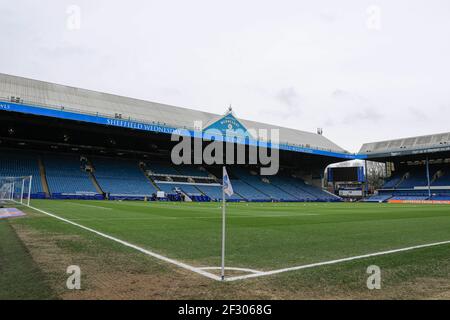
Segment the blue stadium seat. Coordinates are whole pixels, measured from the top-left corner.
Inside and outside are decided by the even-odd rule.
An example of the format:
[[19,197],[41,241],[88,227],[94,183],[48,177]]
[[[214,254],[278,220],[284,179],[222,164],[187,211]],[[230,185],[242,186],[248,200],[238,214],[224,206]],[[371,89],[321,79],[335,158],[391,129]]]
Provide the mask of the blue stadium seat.
[[446,166],[442,168],[441,168],[443,175],[436,179],[432,184],[432,186],[450,187],[450,166]]
[[44,191],[41,180],[38,158],[38,155],[31,152],[25,152],[4,150],[0,150],[0,177],[16,177],[31,176],[33,177],[32,182],[31,197],[36,198],[40,198],[44,197]]
[[369,198],[364,200],[364,202],[375,202],[379,203],[381,202],[385,202],[391,199],[392,197],[392,195],[388,194],[386,195],[375,195]]
[[[267,182],[263,182],[263,178],[261,176],[253,174],[245,169],[243,168],[233,168],[232,170],[235,176],[239,177],[239,179],[243,181],[258,191],[260,192],[255,195],[255,200],[265,200],[288,201],[294,201],[297,199],[295,197],[285,192],[279,188],[275,186],[270,183],[270,177],[266,177]],[[241,190],[240,188],[236,190]]]
[[270,197],[262,193],[246,183],[240,180],[235,180],[231,179],[231,183],[235,192],[237,193],[245,199],[249,201],[271,201]]
[[47,182],[51,193],[53,194],[57,193],[62,194],[79,194],[84,193],[99,194],[89,177],[89,175],[82,167],[80,160],[80,156],[72,155],[53,155],[47,154],[42,157],[43,163],[45,167]]
[[185,184],[167,183],[159,183],[157,184],[161,191],[163,191],[167,193],[173,193],[176,188],[180,189],[182,191],[190,196],[196,195],[200,195],[203,193],[197,189],[194,185]]
[[322,189],[306,184],[303,180],[286,175],[281,174],[270,178],[272,183],[289,194],[293,196],[299,201],[315,201],[328,202],[341,201],[341,198],[324,191]]
[[170,163],[156,162],[146,162],[146,168],[156,174],[169,175],[181,175]]
[[127,198],[139,198],[149,197],[157,191],[156,189],[145,176],[139,167],[137,160],[105,158],[96,157],[91,159],[91,163],[93,164],[95,170],[94,174],[103,191],[110,194],[116,198],[122,197]]
[[[222,187],[220,186],[215,186],[199,185],[196,187],[200,190],[214,201],[218,201],[222,200]],[[226,199],[230,201],[240,201],[244,200],[237,194],[235,194],[230,197],[226,195]]]
[[385,183],[382,188],[383,189],[392,189],[396,187],[400,182],[401,181],[404,174],[404,173],[400,174],[397,174],[393,176],[387,181]]
[[409,170],[408,175],[409,173],[409,177],[408,177],[401,182],[397,187],[397,189],[408,189],[413,188],[417,186],[424,186],[428,185],[427,175],[426,174],[425,169],[421,168],[416,168]]
[[178,172],[179,175],[187,176],[200,177],[208,177],[208,173],[202,170],[195,166],[179,165],[180,166],[175,166],[175,168]]
[[426,188],[428,185],[428,180],[425,166],[412,166],[400,168],[393,176],[389,178],[379,192],[381,197],[386,196],[390,200],[428,200],[441,199],[445,200],[447,196],[447,190],[450,194],[450,191],[445,189],[439,189],[439,187],[450,187],[450,166],[447,164],[432,164],[430,167],[430,172],[431,192],[433,196],[430,198],[428,189]]

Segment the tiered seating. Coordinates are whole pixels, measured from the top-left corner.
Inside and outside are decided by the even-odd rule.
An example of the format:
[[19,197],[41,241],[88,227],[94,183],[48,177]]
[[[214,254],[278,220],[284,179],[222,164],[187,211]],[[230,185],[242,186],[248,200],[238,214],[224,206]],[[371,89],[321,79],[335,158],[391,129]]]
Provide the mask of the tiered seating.
[[427,200],[430,198],[427,196],[422,196],[414,195],[410,196],[400,195],[399,196],[395,196],[389,199],[390,200],[400,200],[404,201],[417,200]]
[[181,190],[189,196],[197,195],[201,195],[202,194],[195,186],[187,184],[164,183],[163,183],[159,183],[157,184],[161,191],[163,191],[169,194],[174,192],[174,188],[175,190],[177,188]]
[[[293,201],[297,200],[295,197],[283,191],[279,188],[269,183],[263,182],[261,176],[257,175],[253,175],[244,168],[236,168],[232,169],[233,173],[246,183],[262,193],[264,196],[263,200],[289,201]],[[270,181],[270,177],[266,178]]]
[[[214,201],[218,201],[222,200],[222,188],[223,187],[219,186],[198,185],[197,188]],[[243,201],[242,197],[241,197],[237,194],[235,194],[230,197],[229,198],[226,194],[226,199],[230,201]],[[233,188],[235,187],[233,184]]]
[[433,190],[431,200],[440,201],[450,201],[450,190],[448,189],[442,189],[440,190]]
[[199,169],[200,168],[193,166],[189,166],[181,165],[175,167],[178,172],[179,175],[197,177],[208,177],[208,173]]
[[[427,176],[425,170],[421,168],[416,168],[409,170],[409,177],[408,177],[402,181],[398,186],[397,184],[397,189],[408,189],[413,188],[417,186],[427,186],[428,184]],[[431,172],[430,175],[433,176],[435,172]]]
[[431,198],[431,200],[438,201],[450,201],[450,194],[446,194],[448,195],[436,195]]
[[[234,191],[246,201],[339,201],[340,198],[323,191],[319,188],[306,184],[303,180],[293,178],[287,175],[283,175],[269,176],[265,177],[269,183],[263,181],[263,177],[257,175],[253,175],[246,169],[242,167],[231,167],[228,171]],[[213,198],[221,198],[221,192],[219,189],[215,194],[212,188],[209,195]],[[198,187],[204,192],[204,187]],[[217,176],[219,172],[213,172]]]
[[45,197],[44,191],[42,186],[40,172],[39,167],[38,156],[32,152],[28,153],[18,151],[0,150],[0,177],[13,177],[32,176],[33,178],[32,180],[31,197],[36,198],[41,198]]
[[[230,201],[336,201],[338,198],[287,174],[282,174],[275,176],[262,177],[251,173],[249,169],[241,167],[228,167],[230,177],[235,193],[232,197],[226,197]],[[94,176],[103,192],[111,199],[137,199],[150,198],[158,191],[155,187],[146,177],[138,165],[139,161],[113,158],[93,157],[91,161]],[[146,165],[150,177],[160,190],[173,195],[176,188],[191,197],[201,199],[210,199],[217,201],[222,199],[222,189],[219,183],[215,179],[209,178],[209,172],[201,171],[198,166],[174,166],[167,162],[149,161]],[[43,164],[46,169],[47,180],[51,194],[57,198],[76,195],[100,196],[93,182],[83,168],[85,164],[80,161],[79,155],[45,154],[43,158]],[[26,153],[3,151],[0,155],[0,176],[18,176],[33,175],[33,193],[43,193],[40,176],[38,156]],[[222,167],[208,167],[217,178],[221,179]]]
[[332,195],[324,191],[319,188],[306,184],[303,180],[289,176],[285,175],[278,175],[270,178],[273,184],[277,186],[289,194],[293,196],[299,201],[322,201],[326,202],[335,201],[340,201],[339,197]]
[[392,195],[375,195],[363,201],[368,202],[375,202],[379,203],[381,202],[385,202],[392,198]]
[[432,183],[432,186],[450,187],[450,167],[444,167],[446,168],[442,169],[443,173],[443,175],[437,179]]
[[271,201],[270,197],[257,190],[243,181],[239,180],[235,180],[231,179],[231,183],[235,192],[236,192],[248,201]]
[[[371,200],[372,198],[376,199],[378,196],[381,200],[382,197],[386,198],[382,201],[385,202],[389,200],[427,200],[429,199],[428,190],[416,190],[410,189],[412,190],[379,190],[379,195],[377,196],[372,197],[368,200]],[[372,202],[374,201],[370,201],[368,202]]]
[[403,174],[399,174],[392,176],[390,180],[386,181],[382,189],[392,189],[396,187],[399,184],[403,177]]
[[147,162],[146,165],[148,170],[149,170],[156,174],[167,175],[181,175],[173,166],[168,163],[158,162],[150,162],[152,163]]
[[300,188],[312,195],[316,198],[314,201],[321,201],[323,202],[336,201],[340,200],[340,198],[334,195],[328,193],[316,187],[306,184],[304,181],[300,180],[297,183],[299,184]]
[[43,156],[42,158],[46,171],[47,182],[53,198],[99,198],[98,193],[95,187],[89,177],[89,175],[81,166],[80,157],[73,155],[52,155],[48,154]]
[[286,176],[279,175],[281,176],[276,176],[270,177],[270,181],[276,186],[282,190],[287,194],[291,195],[292,196],[298,201],[314,201],[315,198],[310,194],[299,188],[291,181],[289,180],[293,179]]
[[123,198],[126,199],[137,199],[147,197],[149,197],[157,191],[151,183],[147,179],[138,166],[138,162],[134,160],[117,159],[107,158],[92,158],[91,161],[95,169],[95,176],[103,191],[110,194],[110,198],[119,199]]
[[[239,168],[233,167],[228,167],[227,171],[229,175],[231,183],[235,192],[235,194],[230,200],[240,201],[244,200],[249,201],[271,201],[271,197],[259,191],[241,179],[240,174]],[[222,168],[218,167],[207,168],[212,174],[218,178],[222,178]],[[213,189],[209,192],[213,192],[215,197],[222,198],[222,193],[220,189],[217,193]]]
[[450,192],[446,187],[450,187],[450,172],[448,164],[434,164],[430,166],[430,177],[432,198],[430,198],[428,187],[428,180],[425,166],[417,166],[403,167],[390,178],[379,192],[380,196],[388,197],[383,201],[392,200],[431,200],[438,199],[446,200]]
[[184,193],[188,195],[193,201],[202,201],[217,200],[222,198],[222,194],[220,186],[218,186],[215,180],[209,177],[209,173],[202,170],[197,166],[186,166],[188,165],[173,166],[168,163],[156,162],[148,162],[146,165],[146,170],[149,175],[157,185],[159,189],[169,195],[173,195],[176,189],[180,189]]

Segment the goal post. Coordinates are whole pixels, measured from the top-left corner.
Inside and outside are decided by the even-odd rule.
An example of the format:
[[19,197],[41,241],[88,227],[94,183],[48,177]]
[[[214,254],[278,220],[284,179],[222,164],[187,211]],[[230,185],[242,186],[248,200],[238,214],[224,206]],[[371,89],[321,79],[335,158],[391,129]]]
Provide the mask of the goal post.
[[25,176],[23,177],[0,177],[0,201],[8,201],[30,206],[32,180],[32,176]]

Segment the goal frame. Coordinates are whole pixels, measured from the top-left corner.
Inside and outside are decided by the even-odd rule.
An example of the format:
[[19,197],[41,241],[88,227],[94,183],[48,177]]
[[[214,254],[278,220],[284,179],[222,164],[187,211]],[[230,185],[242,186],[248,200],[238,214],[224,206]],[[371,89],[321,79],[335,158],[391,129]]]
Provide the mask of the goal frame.
[[20,204],[30,206],[31,195],[33,176],[23,176],[19,177],[0,177],[0,201],[9,201]]

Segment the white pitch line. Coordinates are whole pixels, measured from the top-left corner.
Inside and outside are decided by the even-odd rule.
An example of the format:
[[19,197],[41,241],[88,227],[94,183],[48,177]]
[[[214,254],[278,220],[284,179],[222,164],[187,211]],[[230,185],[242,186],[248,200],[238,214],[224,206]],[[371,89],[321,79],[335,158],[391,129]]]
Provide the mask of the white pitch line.
[[[281,269],[263,272],[254,270],[252,270],[258,273],[247,275],[227,278],[224,280],[230,282],[234,281],[273,275],[293,271],[335,264],[368,258],[419,249],[436,246],[450,244],[450,239],[449,241],[445,241],[409,247],[385,251],[363,255],[334,260],[300,266]],[[134,249],[155,258],[169,263],[217,281],[221,281],[221,277],[215,275],[206,271],[215,267],[198,268],[161,255],[150,251],[116,238],[95,230],[42,210],[31,206],[23,205],[29,208],[54,218],[65,222],[91,232],[103,237],[119,243],[123,245]],[[245,269],[250,272],[251,269]]]
[[128,247],[132,248],[145,254],[166,262],[177,266],[201,275],[214,280],[220,281],[222,279],[220,277],[206,271],[178,261],[161,255],[137,246],[106,234],[84,226],[64,218],[58,216],[37,208],[30,206],[24,205],[27,207],[51,217],[78,227],[103,237],[121,244]]
[[420,245],[398,249],[391,250],[374,253],[346,258],[311,264],[300,266],[269,271],[256,274],[246,275],[242,276],[238,276],[227,278],[226,281],[233,281],[272,275],[293,271],[329,265],[356,260],[385,255],[413,250],[441,245],[450,244],[450,241],[444,241],[428,244]]
[[[240,271],[255,274],[259,274],[263,273],[262,271],[254,270],[255,269],[241,268],[231,267],[227,267],[224,269],[231,271]],[[221,270],[221,267],[202,267],[201,270]]]

